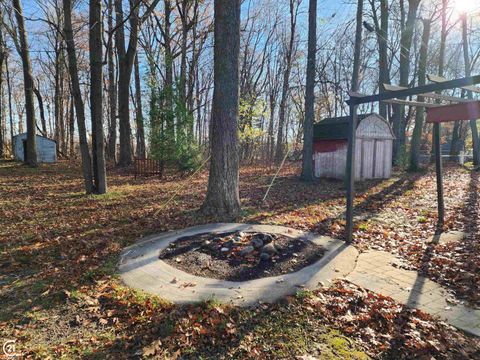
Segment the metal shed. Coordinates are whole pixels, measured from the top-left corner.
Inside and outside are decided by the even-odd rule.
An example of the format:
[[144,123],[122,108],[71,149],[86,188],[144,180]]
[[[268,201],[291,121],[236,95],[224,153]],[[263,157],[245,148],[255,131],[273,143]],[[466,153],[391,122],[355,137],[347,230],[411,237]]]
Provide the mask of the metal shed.
[[[391,177],[392,165],[393,132],[388,122],[378,114],[360,115],[356,135],[357,145],[355,155],[355,180],[374,179],[385,179]],[[325,119],[314,125],[313,153],[314,173],[316,177],[322,177],[340,179],[344,179],[346,172],[346,165],[347,157],[349,117],[338,117]]]
[[[36,135],[37,161],[45,163],[55,163],[57,160],[56,145],[56,141],[40,135]],[[25,161],[26,146],[27,133],[24,133],[13,136],[13,142],[14,156],[15,160],[20,161]]]

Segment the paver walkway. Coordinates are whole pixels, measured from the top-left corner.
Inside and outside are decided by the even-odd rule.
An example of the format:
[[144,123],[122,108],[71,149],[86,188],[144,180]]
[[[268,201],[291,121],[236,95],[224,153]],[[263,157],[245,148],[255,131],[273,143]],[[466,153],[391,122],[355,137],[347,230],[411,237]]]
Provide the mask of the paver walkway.
[[451,297],[446,289],[429,279],[419,275],[416,271],[405,270],[393,266],[398,260],[395,256],[387,252],[377,251],[368,251],[359,255],[355,269],[347,276],[348,280],[371,291],[391,297],[400,303],[412,308],[417,308],[430,314],[438,316],[452,325],[476,336],[480,336],[480,310],[476,310],[460,304],[456,304],[448,301]]
[[[413,271],[406,270],[395,267],[396,258],[390,253],[379,251],[370,251],[359,254],[355,248],[339,240],[278,226],[237,224],[207,224],[154,236],[125,249],[120,260],[119,269],[122,280],[130,287],[148,292],[177,303],[190,303],[214,298],[223,302],[230,302],[236,305],[246,306],[261,302],[272,302],[288,295],[296,293],[300,288],[313,289],[318,288],[320,283],[330,282],[338,278],[345,278],[354,283],[369,290],[388,296],[409,307],[416,308],[439,317],[454,326],[476,336],[480,336],[480,310],[472,309],[464,305],[448,302],[449,295],[446,289]],[[242,282],[225,281],[194,276],[177,269],[158,259],[160,251],[180,237],[210,232],[223,233],[234,231],[254,231],[275,233],[317,243],[326,249],[325,255],[317,262],[294,273]]]

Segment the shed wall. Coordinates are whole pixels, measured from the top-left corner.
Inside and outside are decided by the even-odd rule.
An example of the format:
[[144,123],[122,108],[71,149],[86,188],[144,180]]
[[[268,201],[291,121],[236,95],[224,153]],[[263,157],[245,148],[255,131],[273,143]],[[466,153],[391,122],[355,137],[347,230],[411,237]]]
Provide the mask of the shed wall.
[[[37,160],[39,162],[49,163],[53,163],[57,161],[56,150],[56,144],[53,140],[37,135],[36,138]],[[20,134],[14,137],[14,154],[15,160],[20,161],[25,161],[24,156],[24,147],[23,143],[27,136],[26,134]]]
[[[385,179],[390,177],[392,172],[392,159],[393,135],[390,127],[387,122],[375,114],[363,119],[357,129],[356,135],[357,141],[355,153],[355,180],[374,179]],[[316,177],[322,177],[340,179],[345,178],[347,151],[347,140],[320,140],[318,139],[314,141],[314,153],[313,157],[314,165],[314,173]]]

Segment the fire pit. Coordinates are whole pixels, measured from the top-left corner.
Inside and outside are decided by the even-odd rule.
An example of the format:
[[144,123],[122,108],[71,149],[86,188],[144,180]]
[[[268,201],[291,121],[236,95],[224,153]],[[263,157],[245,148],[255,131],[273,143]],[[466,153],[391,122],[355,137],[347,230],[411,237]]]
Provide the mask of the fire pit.
[[317,261],[324,255],[324,249],[320,246],[303,238],[294,238],[280,234],[264,232],[250,232],[239,231],[220,234],[206,233],[182,237],[171,243],[167,248],[160,252],[159,258],[171,265],[193,275],[233,281],[243,281],[285,274],[296,271]]
[[154,294],[176,303],[189,303],[212,299],[244,306],[273,301],[295,293],[300,289],[314,289],[335,278],[345,276],[353,270],[358,253],[356,249],[340,240],[279,226],[226,223],[202,225],[151,236],[123,250],[118,267],[122,281],[128,286]]

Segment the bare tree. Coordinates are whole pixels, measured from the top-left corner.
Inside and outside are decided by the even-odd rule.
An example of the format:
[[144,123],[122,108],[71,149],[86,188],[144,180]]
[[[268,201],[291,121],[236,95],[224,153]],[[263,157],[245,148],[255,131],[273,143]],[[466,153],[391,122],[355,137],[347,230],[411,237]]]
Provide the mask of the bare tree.
[[31,69],[30,57],[26,30],[25,27],[23,12],[20,0],[13,0],[13,6],[17,22],[19,42],[20,42],[20,53],[22,61],[24,81],[25,103],[27,123],[26,157],[25,161],[29,166],[36,167],[37,165],[36,138],[36,130],[35,113],[33,95],[34,84]]
[[[425,109],[422,107],[418,107],[416,111],[415,123],[411,142],[410,165],[410,170],[418,170],[419,164],[419,156],[424,119],[425,113]],[[426,72],[431,26],[431,19],[423,19],[423,32],[420,53],[418,75],[418,86],[422,86],[426,84]],[[419,96],[417,101],[422,102],[425,101],[424,97]]]
[[90,0],[89,5],[89,35],[90,69],[90,104],[91,110],[92,132],[93,171],[94,177],[95,193],[102,194],[107,193],[106,169],[104,149],[103,116],[103,109],[102,102],[103,88],[102,83],[103,79],[102,38],[102,9],[101,0]]
[[[417,12],[421,0],[408,0],[408,11],[405,23],[402,22],[400,52],[400,86],[408,87],[409,83],[410,67],[410,56],[415,24],[417,20]],[[396,139],[394,142],[394,157],[397,161],[402,155],[405,144],[405,139],[406,123],[404,105],[394,106],[395,112],[394,110],[393,128]],[[404,1],[401,1],[401,6],[402,18],[405,17]]]
[[75,107],[75,112],[77,119],[77,124],[79,136],[80,147],[82,162],[82,169],[86,193],[89,194],[93,192],[94,188],[92,172],[92,162],[88,145],[85,121],[85,112],[84,105],[81,93],[77,62],[76,50],[73,34],[71,14],[72,5],[70,0],[63,0],[64,20],[64,30],[67,49],[69,70],[72,88],[72,94]]
[[[114,47],[109,45],[107,49],[108,75],[108,85],[109,107],[109,122],[108,135],[107,156],[109,160],[115,162],[116,158],[117,123],[117,93],[114,56]],[[113,24],[113,0],[108,0],[107,17],[108,31],[110,34],[114,31]]]
[[315,88],[315,76],[316,54],[316,28],[317,6],[317,0],[310,0],[309,11],[309,23],[308,46],[306,84],[305,109],[304,136],[302,170],[302,178],[307,181],[313,180],[313,126],[315,114],[314,108],[315,100],[315,96],[314,92]]
[[294,50],[298,11],[301,0],[289,0],[290,22],[290,35],[285,54],[285,65],[284,69],[282,90],[279,113],[279,118],[276,147],[275,158],[276,163],[280,163],[284,155],[284,138],[287,104],[290,88],[290,84],[289,84],[292,65],[292,61]]
[[145,131],[144,133],[144,122],[142,104],[142,100],[141,83],[139,65],[138,54],[135,60],[135,83],[136,121],[136,145],[137,143],[136,152],[136,156],[139,158],[145,158],[146,156]]

